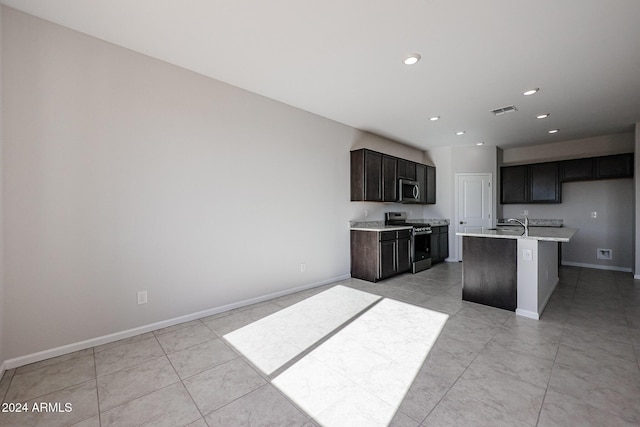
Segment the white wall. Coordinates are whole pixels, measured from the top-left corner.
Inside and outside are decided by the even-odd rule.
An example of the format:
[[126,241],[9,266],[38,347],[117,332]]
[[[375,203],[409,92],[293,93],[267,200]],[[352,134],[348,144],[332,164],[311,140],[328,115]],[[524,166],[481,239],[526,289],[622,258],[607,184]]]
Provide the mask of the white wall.
[[[528,204],[502,205],[502,216],[507,217],[521,217],[526,209],[530,218],[552,218],[563,219],[565,226],[578,228],[579,232],[573,237],[571,242],[562,244],[562,262],[566,264],[623,270],[632,270],[634,263],[634,235],[624,224],[631,226],[634,222],[635,212],[633,179],[619,179],[566,183],[562,184],[562,204]],[[623,133],[548,144],[533,148],[529,147],[504,149],[504,164],[530,163],[622,153],[633,151],[634,133]],[[613,249],[613,260],[601,260],[596,257],[598,248]],[[591,219],[591,212],[597,212],[597,219]]]
[[[362,216],[363,207],[349,202],[349,150],[368,143],[395,151],[400,146],[340,124],[12,10],[5,7],[3,11],[4,63],[4,133],[5,329],[2,343],[6,360],[273,293],[344,278],[350,271],[348,221]],[[148,290],[149,304],[137,306],[136,291]],[[301,262],[306,263],[306,273],[299,272]]]

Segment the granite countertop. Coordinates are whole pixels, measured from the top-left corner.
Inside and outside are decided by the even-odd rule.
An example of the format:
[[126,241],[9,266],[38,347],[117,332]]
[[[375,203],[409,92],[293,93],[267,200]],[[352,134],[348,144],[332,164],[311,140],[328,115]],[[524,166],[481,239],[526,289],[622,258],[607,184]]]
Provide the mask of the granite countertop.
[[506,230],[507,229],[484,228],[480,231],[472,232],[458,232],[455,234],[461,236],[480,237],[516,239],[519,238],[546,241],[568,242],[578,230],[573,228],[563,227],[533,227],[529,226],[529,236],[524,236],[524,231],[522,227]]
[[[384,221],[350,221],[350,229],[358,231],[390,231],[406,229],[411,229],[412,227],[408,225],[395,225],[389,226],[385,225]],[[416,223],[421,224],[427,223],[433,226],[438,226],[449,225],[449,219],[410,219],[406,222],[410,224]]]
[[411,226],[402,226],[398,225],[386,226],[384,224],[378,226],[374,225],[368,226],[361,226],[351,227],[350,230],[359,231],[378,231],[376,232],[385,231],[408,230],[412,230],[414,228]]

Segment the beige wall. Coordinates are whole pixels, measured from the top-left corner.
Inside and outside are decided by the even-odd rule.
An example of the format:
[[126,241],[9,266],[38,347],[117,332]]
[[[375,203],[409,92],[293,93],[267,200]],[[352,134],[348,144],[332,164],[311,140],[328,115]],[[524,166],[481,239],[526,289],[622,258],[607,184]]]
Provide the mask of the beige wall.
[[560,160],[587,157],[634,152],[634,132],[624,132],[587,138],[550,143],[533,146],[510,148],[504,150],[503,157],[503,164],[508,165]]
[[[398,145],[340,124],[6,8],[3,13],[5,97],[4,161],[5,305],[4,358],[15,362],[35,353],[182,316],[348,276],[350,270],[348,221],[363,216],[363,205],[349,203],[349,150],[370,144],[393,152],[404,150]],[[137,306],[136,291],[147,289],[149,304]],[[299,271],[304,261],[306,273]]]

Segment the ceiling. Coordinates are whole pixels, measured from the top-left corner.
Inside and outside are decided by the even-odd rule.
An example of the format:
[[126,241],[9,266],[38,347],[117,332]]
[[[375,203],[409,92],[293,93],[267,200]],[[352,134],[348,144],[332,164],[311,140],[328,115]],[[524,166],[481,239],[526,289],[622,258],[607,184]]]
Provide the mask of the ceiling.
[[[444,146],[463,146],[483,142],[504,148],[588,137],[632,130],[634,123],[640,122],[640,0],[321,0],[89,0],[0,0],[2,4],[325,117],[423,149]],[[514,104],[518,111],[497,117],[490,110]],[[419,53],[422,58],[416,65],[407,66],[402,61],[410,53]],[[541,88],[534,96],[522,95],[529,88]],[[547,119],[535,119],[538,113],[552,113]],[[549,129],[561,129],[556,135],[547,134]],[[430,116],[440,116],[439,121],[429,121]]]

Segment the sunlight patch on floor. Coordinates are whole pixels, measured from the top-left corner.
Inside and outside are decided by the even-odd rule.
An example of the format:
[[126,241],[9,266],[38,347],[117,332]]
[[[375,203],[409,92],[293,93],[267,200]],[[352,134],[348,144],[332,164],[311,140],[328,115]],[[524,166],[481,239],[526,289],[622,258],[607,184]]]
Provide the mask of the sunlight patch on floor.
[[319,423],[324,426],[351,426],[355,425],[386,426],[391,421],[420,368],[448,318],[446,314],[393,300],[384,299],[273,380],[273,383]]
[[339,285],[315,295],[282,310],[225,335],[224,338],[264,373],[269,375],[328,335],[341,325],[381,298],[380,296]]

